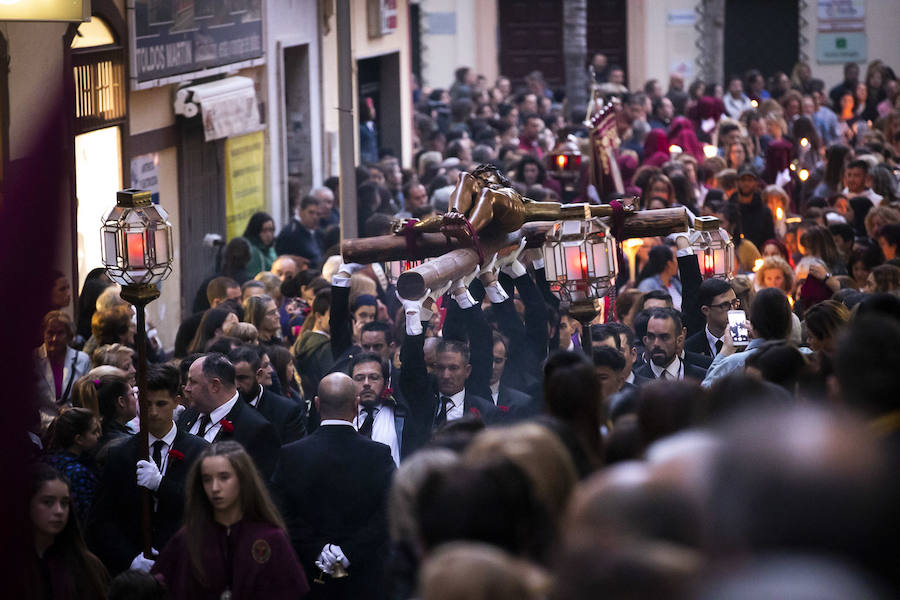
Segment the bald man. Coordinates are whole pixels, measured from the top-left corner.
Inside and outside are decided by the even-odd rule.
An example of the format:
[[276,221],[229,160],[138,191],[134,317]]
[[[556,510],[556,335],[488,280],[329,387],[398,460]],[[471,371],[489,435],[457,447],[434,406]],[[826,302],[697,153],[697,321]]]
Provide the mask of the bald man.
[[[273,489],[279,501],[293,545],[307,573],[316,576],[323,572],[324,585],[317,586],[317,598],[385,598],[382,576],[388,541],[385,500],[395,467],[389,447],[360,435],[352,423],[358,412],[358,397],[353,380],[344,373],[331,373],[320,381],[315,402],[322,420],[320,425],[311,435],[283,447],[279,464],[273,477]],[[348,577],[333,577],[346,570]]]

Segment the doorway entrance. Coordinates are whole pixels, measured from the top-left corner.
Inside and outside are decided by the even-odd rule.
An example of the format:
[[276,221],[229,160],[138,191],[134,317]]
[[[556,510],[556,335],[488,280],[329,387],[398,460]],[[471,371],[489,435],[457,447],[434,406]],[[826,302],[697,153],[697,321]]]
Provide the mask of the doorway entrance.
[[735,75],[743,76],[748,69],[759,69],[766,78],[779,71],[790,75],[799,53],[799,4],[797,0],[756,0],[752,3],[741,0],[726,0],[724,36],[724,74],[726,78]]

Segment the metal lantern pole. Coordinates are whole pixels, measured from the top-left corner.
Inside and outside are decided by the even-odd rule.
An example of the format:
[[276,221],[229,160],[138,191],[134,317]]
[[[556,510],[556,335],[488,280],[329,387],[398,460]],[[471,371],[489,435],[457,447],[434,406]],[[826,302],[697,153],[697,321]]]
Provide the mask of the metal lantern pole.
[[[105,217],[101,232],[102,257],[110,279],[122,286],[121,297],[135,307],[137,332],[135,336],[136,372],[140,426],[138,437],[138,459],[149,461],[148,403],[146,386],[147,364],[146,305],[160,296],[160,292],[156,285],[171,273],[173,247],[172,228],[167,219],[167,213],[162,207],[152,204],[150,191],[128,189],[117,192],[117,203]],[[152,497],[148,488],[140,488],[142,548],[145,557],[152,560]]]
[[[136,325],[137,329],[135,339],[137,361],[136,368],[136,381],[138,389],[138,395],[139,417],[141,425],[138,435],[138,459],[150,461],[149,446],[149,434],[147,424],[149,402],[147,398],[146,382],[147,368],[147,344],[145,308],[148,303],[159,297],[160,291],[153,285],[129,285],[122,288],[121,297],[133,305],[136,311]],[[150,491],[146,488],[140,487],[142,516],[141,523],[143,553],[145,558],[152,559],[152,500]]]

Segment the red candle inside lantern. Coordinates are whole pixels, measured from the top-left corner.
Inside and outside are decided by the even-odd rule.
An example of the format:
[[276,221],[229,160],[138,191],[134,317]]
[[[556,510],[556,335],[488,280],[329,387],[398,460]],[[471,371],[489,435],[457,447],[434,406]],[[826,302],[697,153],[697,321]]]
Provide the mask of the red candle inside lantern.
[[714,274],[714,263],[713,256],[709,254],[704,254],[704,270],[707,275]]
[[142,233],[126,233],[125,235],[126,249],[129,266],[133,267],[138,266],[144,266],[144,241]]

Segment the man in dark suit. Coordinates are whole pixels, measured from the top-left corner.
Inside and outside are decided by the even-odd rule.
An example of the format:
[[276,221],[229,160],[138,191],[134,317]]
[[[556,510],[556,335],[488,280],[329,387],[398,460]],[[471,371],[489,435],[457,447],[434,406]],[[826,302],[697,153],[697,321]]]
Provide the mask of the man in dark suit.
[[649,311],[649,319],[644,344],[650,360],[639,368],[636,374],[650,379],[678,380],[693,379],[699,382],[705,377],[706,370],[696,366],[678,357],[678,347],[684,343],[684,331],[679,313],[673,309],[655,308]]
[[178,419],[178,426],[183,430],[203,438],[210,443],[223,440],[234,440],[241,444],[254,461],[264,478],[269,479],[277,461],[280,444],[274,426],[255,410],[240,399],[235,384],[235,368],[223,354],[209,353],[193,362],[188,371],[187,381],[183,392],[190,405]]
[[299,439],[305,435],[306,430],[301,407],[289,399],[269,391],[266,387],[272,384],[270,359],[263,349],[247,345],[242,345],[229,352],[229,359],[234,366],[236,387],[242,400],[257,410],[275,429],[282,445]]
[[386,498],[395,466],[389,448],[358,433],[352,423],[358,416],[357,387],[345,373],[331,373],[321,380],[315,402],[322,419],[320,426],[307,437],[283,447],[278,467],[272,480],[274,493],[279,501],[291,540],[306,573],[324,572],[325,584],[314,584],[310,598],[346,599],[369,598],[379,599],[387,597],[382,579],[388,544]]
[[380,355],[373,352],[361,352],[351,357],[349,365],[350,373],[356,387],[360,407],[354,423],[361,434],[390,448],[393,461],[399,466],[401,460],[416,450],[421,443],[416,421],[412,418],[410,408],[397,393],[387,385],[390,372],[388,364]]
[[465,384],[472,370],[469,360],[469,350],[463,342],[452,340],[443,340],[437,347],[433,375],[429,375],[425,363],[423,323],[431,317],[430,311],[423,308],[424,298],[416,300],[403,300],[406,322],[406,336],[401,348],[401,368],[400,387],[422,432],[423,437],[427,438],[431,431],[450,421],[469,415],[480,417],[488,424],[498,422],[503,414],[491,401],[469,392]]
[[315,196],[307,195],[299,202],[299,206],[295,207],[295,215],[279,234],[275,242],[275,247],[277,255],[296,255],[308,259],[310,268],[318,268],[322,261],[322,241],[319,229],[320,215],[320,202]]
[[149,435],[150,461],[138,461],[139,436],[133,436],[123,443],[110,449],[93,509],[90,527],[86,528],[91,548],[114,575],[127,569],[142,547],[140,486],[150,490],[153,496],[152,547],[160,551],[182,524],[186,476],[193,462],[208,444],[205,440],[178,429],[173,421],[173,414],[178,403],[176,397],[179,385],[179,371],[170,365],[152,365],[148,374],[147,381],[148,408],[146,426]]
[[686,352],[692,352],[704,355],[712,359],[720,352],[724,342],[724,337],[728,324],[728,311],[737,308],[739,304],[731,284],[724,280],[718,279],[708,279],[701,284],[698,294],[698,303],[706,321],[706,327],[686,339],[684,347]]
[[496,330],[493,334],[493,357],[492,370],[489,382],[489,386],[492,400],[501,412],[508,412],[514,418],[525,418],[541,413],[540,403],[527,394],[508,385],[503,380],[503,376],[506,369],[509,352],[509,342]]

